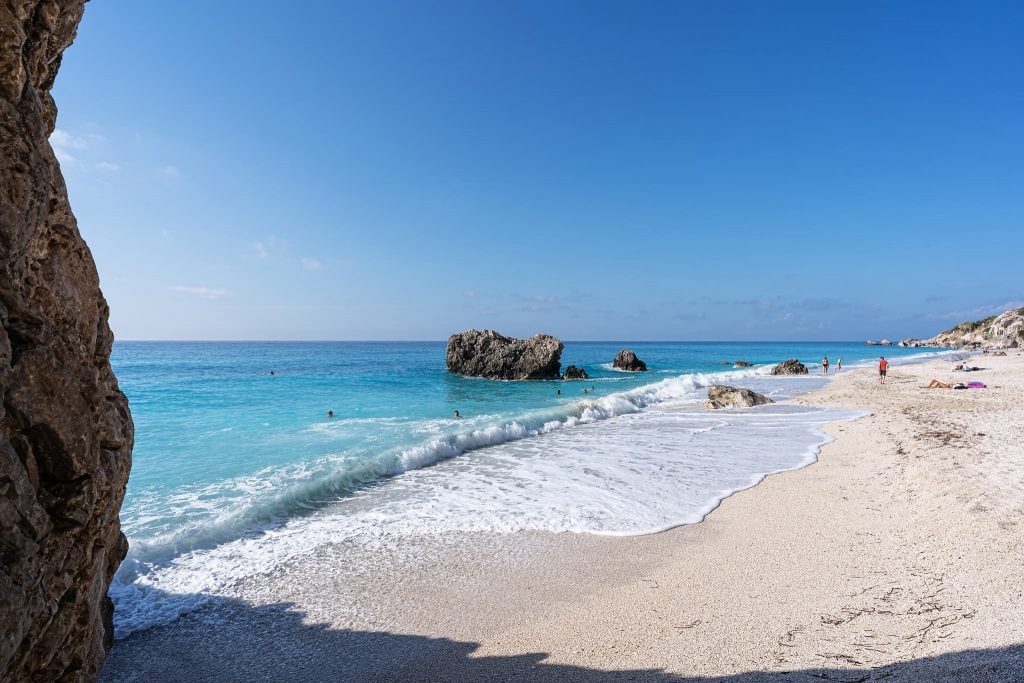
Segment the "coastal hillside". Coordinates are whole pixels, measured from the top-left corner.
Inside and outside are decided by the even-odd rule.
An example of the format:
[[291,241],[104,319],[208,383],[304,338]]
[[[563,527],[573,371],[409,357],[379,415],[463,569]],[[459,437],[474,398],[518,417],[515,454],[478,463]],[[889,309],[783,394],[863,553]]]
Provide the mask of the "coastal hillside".
[[1024,344],[1024,307],[1006,311],[1001,314],[976,321],[963,322],[929,339],[923,340],[910,339],[900,342],[901,346],[935,347],[952,348],[978,347],[989,348],[1016,348]]

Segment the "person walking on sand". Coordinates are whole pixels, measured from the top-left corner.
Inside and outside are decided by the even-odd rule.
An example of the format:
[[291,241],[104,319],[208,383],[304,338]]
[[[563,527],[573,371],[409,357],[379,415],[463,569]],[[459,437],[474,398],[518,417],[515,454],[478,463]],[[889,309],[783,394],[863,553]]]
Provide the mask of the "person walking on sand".
[[824,357],[821,363],[823,370],[823,374],[828,374],[829,362],[828,356]]
[[883,356],[880,359],[878,366],[880,378],[880,383],[884,385],[886,376],[889,363]]

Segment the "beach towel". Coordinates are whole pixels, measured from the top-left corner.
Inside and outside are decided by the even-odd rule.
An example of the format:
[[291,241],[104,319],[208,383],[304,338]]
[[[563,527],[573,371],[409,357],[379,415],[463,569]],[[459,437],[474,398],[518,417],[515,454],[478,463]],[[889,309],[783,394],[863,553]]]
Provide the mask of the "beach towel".
[[986,384],[977,381],[973,381],[968,383],[967,388],[987,388]]

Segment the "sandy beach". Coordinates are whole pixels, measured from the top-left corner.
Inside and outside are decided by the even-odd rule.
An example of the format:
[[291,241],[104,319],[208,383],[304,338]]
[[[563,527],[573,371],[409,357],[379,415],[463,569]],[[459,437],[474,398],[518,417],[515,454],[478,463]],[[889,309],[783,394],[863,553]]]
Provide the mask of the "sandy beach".
[[[1015,681],[1024,679],[1024,404],[1024,358],[1014,352],[1008,357],[977,356],[972,362],[984,369],[962,378],[941,361],[895,367],[883,387],[872,370],[847,371],[821,390],[795,399],[800,404],[863,409],[869,416],[825,426],[836,441],[822,448],[818,462],[801,470],[772,475],[754,487],[729,497],[701,523],[647,536],[617,537],[532,533],[405,539],[402,544],[333,545],[239,586],[234,599],[217,599],[167,626],[134,634],[114,645],[101,676],[103,681],[296,680],[310,681],[621,680],[685,681],[946,680]],[[963,391],[918,388],[932,379],[983,381],[989,388]]]

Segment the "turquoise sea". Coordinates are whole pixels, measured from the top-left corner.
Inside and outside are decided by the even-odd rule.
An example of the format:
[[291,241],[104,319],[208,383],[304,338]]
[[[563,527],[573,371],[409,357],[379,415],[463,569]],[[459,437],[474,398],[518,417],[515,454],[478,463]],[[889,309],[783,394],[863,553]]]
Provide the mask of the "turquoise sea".
[[[677,343],[567,342],[561,362],[585,368],[591,380],[503,382],[457,377],[445,371],[445,343],[333,342],[311,343],[117,342],[111,359],[137,424],[134,463],[121,521],[132,547],[112,586],[118,635],[167,622],[202,603],[204,596],[230,594],[233,583],[346,537],[372,539],[469,531],[509,533],[521,530],[610,534],[648,533],[699,520],[725,496],[755,483],[769,473],[808,465],[826,439],[819,427],[825,421],[856,418],[854,412],[786,406],[709,413],[700,406],[710,383],[734,383],[783,399],[821,386],[820,358],[843,359],[844,369],[873,362],[881,352],[898,364],[933,355],[916,349],[866,347],[863,343]],[[623,373],[610,367],[613,356],[627,346],[649,364],[649,373]],[[771,377],[769,366],[794,356],[812,368],[807,377]],[[754,368],[732,369],[736,359],[755,363]]]

